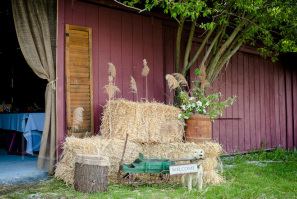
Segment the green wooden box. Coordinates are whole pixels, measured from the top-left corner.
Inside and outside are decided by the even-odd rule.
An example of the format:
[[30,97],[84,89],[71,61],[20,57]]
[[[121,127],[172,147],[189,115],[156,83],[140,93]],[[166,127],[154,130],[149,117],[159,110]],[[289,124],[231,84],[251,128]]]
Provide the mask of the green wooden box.
[[169,166],[173,165],[176,163],[167,159],[148,159],[144,158],[143,154],[139,154],[139,156],[133,163],[129,164],[125,164],[121,165],[121,168],[124,173],[134,174],[139,173],[148,173],[155,174],[159,173],[164,174],[168,174],[169,172]]

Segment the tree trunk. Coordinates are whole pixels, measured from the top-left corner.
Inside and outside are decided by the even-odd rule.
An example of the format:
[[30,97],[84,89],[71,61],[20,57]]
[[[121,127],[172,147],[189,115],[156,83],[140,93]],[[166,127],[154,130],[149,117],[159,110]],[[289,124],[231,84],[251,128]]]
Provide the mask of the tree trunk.
[[103,192],[107,191],[108,183],[108,172],[109,162],[104,159],[103,157],[92,155],[77,155],[76,158],[74,174],[74,187],[76,191],[84,192],[88,193],[97,192]]

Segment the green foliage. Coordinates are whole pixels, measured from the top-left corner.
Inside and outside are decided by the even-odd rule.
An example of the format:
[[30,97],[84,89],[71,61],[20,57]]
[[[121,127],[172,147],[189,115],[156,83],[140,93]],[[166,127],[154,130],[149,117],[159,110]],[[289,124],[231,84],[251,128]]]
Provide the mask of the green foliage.
[[179,115],[179,119],[188,119],[194,114],[200,114],[209,116],[212,121],[217,118],[223,114],[224,110],[232,105],[236,99],[236,96],[230,97],[225,100],[221,100],[221,94],[222,93],[218,92],[207,94],[203,88],[201,88],[201,81],[198,77],[200,77],[202,73],[200,69],[196,68],[194,72],[197,78],[193,81],[193,85],[191,90],[187,91],[186,88],[181,87],[181,90],[177,94],[177,101],[179,102],[178,106],[180,107],[182,111]]
[[216,0],[147,0],[145,1],[137,0],[124,1],[131,6],[145,7],[146,10],[150,11],[156,8],[160,8],[167,14],[178,21],[183,18],[186,18],[187,20],[196,21],[198,27],[207,30],[213,29],[217,26],[223,24],[228,26],[224,35],[225,39],[229,37],[235,27],[244,22],[244,29],[242,30],[238,40],[243,42],[243,44],[247,44],[255,46],[259,48],[259,52],[264,56],[269,56],[275,58],[281,53],[292,52],[297,52],[297,1],[293,0]]
[[278,150],[271,152],[265,152],[221,158],[225,167],[224,172],[226,183],[215,186],[209,186],[200,192],[196,190],[190,192],[179,184],[170,184],[166,183],[162,184],[146,185],[135,186],[131,185],[110,184],[107,193],[95,193],[89,194],[77,192],[71,187],[66,185],[61,181],[54,179],[35,184],[4,186],[0,187],[0,192],[1,198],[54,198],[117,198],[185,198],[183,199],[192,198],[277,198],[281,199],[286,198],[297,198],[297,183],[296,179],[297,173],[297,153],[290,151]]
[[221,93],[217,93],[205,94],[205,92],[198,87],[196,87],[190,92],[182,91],[178,93],[179,103],[180,101],[180,107],[182,111],[179,116],[179,119],[189,119],[191,115],[196,114],[200,114],[209,116],[212,120],[216,119],[217,118],[223,114],[224,110],[233,104],[236,98],[234,95],[234,97],[230,97],[226,100],[220,101],[221,99]]

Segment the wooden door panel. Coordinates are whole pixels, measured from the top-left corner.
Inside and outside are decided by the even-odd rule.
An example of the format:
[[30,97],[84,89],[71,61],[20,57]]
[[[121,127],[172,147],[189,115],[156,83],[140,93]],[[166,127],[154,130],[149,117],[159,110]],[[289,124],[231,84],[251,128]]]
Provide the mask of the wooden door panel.
[[[66,60],[65,66],[66,72],[66,97],[67,131],[68,135],[75,135],[79,136],[84,135],[86,131],[93,133],[93,105],[92,86],[93,82],[92,77],[92,35],[91,28],[85,27],[76,26],[66,24]],[[73,125],[73,114],[74,110],[79,107],[81,107],[84,109],[83,116],[83,122],[79,125],[79,129],[74,130]]]

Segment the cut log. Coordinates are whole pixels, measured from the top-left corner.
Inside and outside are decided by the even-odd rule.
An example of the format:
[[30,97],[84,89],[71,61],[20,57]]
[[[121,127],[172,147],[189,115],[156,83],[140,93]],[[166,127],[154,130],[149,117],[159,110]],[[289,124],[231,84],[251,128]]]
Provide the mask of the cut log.
[[74,187],[76,191],[84,192],[88,193],[95,192],[103,192],[107,191],[108,183],[108,171],[109,163],[108,158],[102,156],[94,155],[88,155],[78,154],[76,157],[75,163],[74,180]]

